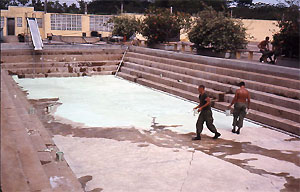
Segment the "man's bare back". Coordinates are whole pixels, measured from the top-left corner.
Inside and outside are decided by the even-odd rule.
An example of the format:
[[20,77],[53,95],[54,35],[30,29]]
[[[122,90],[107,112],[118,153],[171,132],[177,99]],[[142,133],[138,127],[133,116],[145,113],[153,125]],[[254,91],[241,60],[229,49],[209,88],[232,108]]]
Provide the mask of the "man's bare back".
[[[249,110],[250,104],[250,94],[246,88],[245,89],[245,84],[244,82],[240,82],[239,84],[240,88],[237,90],[236,91],[235,96],[232,101],[230,105],[228,107],[229,110],[234,103],[233,118],[233,122],[232,126],[233,126],[232,132],[238,134],[240,134],[240,130],[243,126],[243,121],[247,113],[246,108],[248,108]],[[238,129],[236,131],[236,127],[237,125]]]
[[247,103],[247,107],[249,110],[250,102],[250,94],[246,88],[245,89],[245,84],[243,81],[242,84],[241,84],[239,89],[236,91],[235,96],[232,101],[230,105],[227,107],[230,108],[233,104],[238,103]]
[[248,90],[243,87],[242,87],[236,91],[236,102],[246,103],[248,99],[249,100],[250,100],[250,96]]

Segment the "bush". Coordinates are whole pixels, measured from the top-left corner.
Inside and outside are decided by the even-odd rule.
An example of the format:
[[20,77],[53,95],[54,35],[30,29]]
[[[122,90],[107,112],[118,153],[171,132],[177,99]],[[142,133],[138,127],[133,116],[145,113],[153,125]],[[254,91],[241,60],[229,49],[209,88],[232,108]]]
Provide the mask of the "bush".
[[247,43],[246,38],[246,30],[243,26],[241,22],[228,17],[222,12],[218,13],[210,7],[206,7],[206,9],[198,13],[197,17],[193,26],[191,30],[188,34],[188,36],[191,42],[194,43],[195,48],[198,50],[209,48],[216,52],[233,51],[237,49],[241,49],[246,47]]
[[139,32],[140,26],[140,21],[135,18],[135,17],[126,16],[122,16],[120,17],[116,16],[109,20],[109,23],[113,23],[114,25],[113,32],[112,30],[112,35],[120,36],[124,37],[125,35],[127,40],[128,39],[134,34],[137,32]]
[[170,9],[164,9],[160,8],[158,9],[150,9],[146,11],[145,17],[141,25],[141,34],[145,37],[147,38],[147,44],[151,46],[152,45],[157,43],[161,43],[170,41],[173,37],[179,39],[181,29],[187,29],[189,25],[190,21],[190,15],[178,12],[174,13],[170,13]]
[[280,31],[277,33],[273,35],[274,42],[273,40],[272,45],[278,48],[281,49],[281,54],[282,54],[287,57],[294,58],[298,58],[299,60],[299,41],[300,37],[299,32],[299,6],[291,1],[290,7],[285,11],[284,16],[281,20],[278,21],[278,26],[280,27]]

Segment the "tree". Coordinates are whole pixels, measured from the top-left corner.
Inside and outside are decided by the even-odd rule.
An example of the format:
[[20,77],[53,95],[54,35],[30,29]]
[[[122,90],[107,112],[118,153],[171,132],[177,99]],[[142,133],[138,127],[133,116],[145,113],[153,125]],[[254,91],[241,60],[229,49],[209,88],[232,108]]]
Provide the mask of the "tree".
[[170,13],[170,9],[166,9],[160,8],[158,9],[149,9],[145,15],[145,17],[141,25],[141,34],[145,37],[147,38],[147,44],[150,46],[156,43],[160,43],[170,41],[170,39],[175,38],[179,38],[181,28],[182,29],[186,29],[189,27],[190,21],[190,15],[186,14],[180,12]]
[[37,11],[43,11],[44,9],[44,3],[41,2],[41,0],[32,0],[32,1],[30,6],[34,7],[34,10]]
[[112,34],[118,36],[122,36],[122,37],[126,36],[126,39],[128,39],[134,34],[137,32],[139,32],[140,26],[140,21],[135,18],[136,17],[125,16],[119,17],[115,16],[108,22],[114,24],[114,28],[113,29]]
[[195,46],[199,50],[209,48],[216,52],[233,51],[244,48],[247,44],[246,37],[246,29],[242,25],[242,23],[232,19],[226,16],[224,12],[217,13],[212,7],[206,7],[206,9],[200,12],[198,15],[194,25],[191,30],[188,34],[190,40]]
[[248,6],[252,5],[253,1],[254,0],[234,0],[234,2],[236,2],[238,7],[241,7]]
[[0,9],[7,9],[10,3],[10,0],[1,0],[0,3]]
[[300,12],[299,1],[290,1],[286,0],[285,2],[290,5],[289,6],[285,11],[282,17],[278,22],[278,26],[280,27],[280,31],[277,33],[273,35],[274,43],[273,41],[273,46],[280,48],[284,56],[289,57],[299,58],[299,38],[300,40],[299,31],[300,20],[299,16]]
[[17,0],[18,2],[24,6],[29,3],[29,0]]
[[284,4],[271,5],[263,3],[257,3],[250,6],[240,6],[233,8],[233,16],[237,18],[246,19],[254,19],[273,20],[277,20],[281,18],[281,16],[286,8],[287,7],[282,5]]
[[211,6],[216,10],[220,11],[224,10],[227,6],[227,0],[213,0],[215,1],[209,0],[164,0],[157,0],[154,2],[154,6],[158,8],[168,8],[172,7],[174,11],[185,12],[191,14],[195,14],[204,9],[205,5],[210,6]]

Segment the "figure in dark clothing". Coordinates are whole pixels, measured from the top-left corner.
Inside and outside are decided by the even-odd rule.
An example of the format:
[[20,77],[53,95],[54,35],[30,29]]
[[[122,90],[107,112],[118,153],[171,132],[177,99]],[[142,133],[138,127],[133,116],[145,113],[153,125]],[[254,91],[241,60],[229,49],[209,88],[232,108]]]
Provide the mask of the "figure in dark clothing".
[[195,106],[194,110],[198,110],[198,112],[200,112],[196,125],[196,137],[193,138],[193,140],[201,140],[201,136],[200,135],[203,129],[203,125],[205,121],[206,123],[206,125],[209,130],[214,133],[215,133],[215,137],[214,135],[213,139],[217,139],[221,135],[217,130],[213,123],[213,119],[212,112],[210,104],[210,99],[207,95],[205,91],[205,86],[201,85],[198,87],[200,104],[196,107]]
[[273,53],[274,52],[270,51],[269,46],[269,37],[266,37],[265,40],[261,41],[258,45],[258,49],[259,47],[261,54],[262,52],[262,56],[260,58],[260,62],[267,62],[267,58],[269,58],[271,63],[275,63],[274,62],[272,58]]

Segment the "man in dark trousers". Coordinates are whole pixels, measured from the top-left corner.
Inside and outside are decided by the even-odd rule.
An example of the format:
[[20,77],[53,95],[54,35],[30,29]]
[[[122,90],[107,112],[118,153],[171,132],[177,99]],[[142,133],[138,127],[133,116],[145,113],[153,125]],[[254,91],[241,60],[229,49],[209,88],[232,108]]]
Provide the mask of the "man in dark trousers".
[[262,52],[262,56],[260,58],[260,62],[262,62],[266,61],[267,58],[269,58],[271,63],[275,63],[274,62],[272,58],[273,53],[274,52],[270,51],[269,45],[270,41],[269,43],[269,37],[266,37],[265,40],[261,41],[258,45],[258,49],[259,47],[261,54]]
[[[250,95],[248,91],[245,87],[245,83],[243,82],[241,82],[239,83],[240,89],[236,90],[235,96],[231,103],[228,107],[229,110],[234,103],[233,118],[233,122],[232,126],[233,126],[232,132],[235,133],[240,134],[240,130],[243,126],[243,122],[244,118],[246,115],[246,108],[250,109],[249,108],[250,104]],[[236,131],[236,127],[237,125],[238,129]]]
[[211,132],[215,133],[215,137],[214,135],[213,139],[217,139],[221,135],[213,124],[212,110],[211,109],[210,102],[211,102],[205,91],[205,86],[203,85],[201,85],[198,87],[200,104],[196,107],[193,109],[195,110],[197,109],[199,113],[200,112],[196,125],[196,133],[197,133],[196,137],[193,138],[193,140],[201,140],[201,136],[200,135],[203,129],[203,125],[205,121],[207,126],[207,127]]

